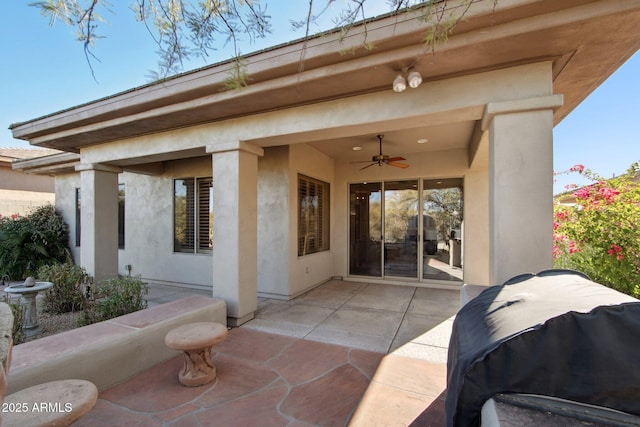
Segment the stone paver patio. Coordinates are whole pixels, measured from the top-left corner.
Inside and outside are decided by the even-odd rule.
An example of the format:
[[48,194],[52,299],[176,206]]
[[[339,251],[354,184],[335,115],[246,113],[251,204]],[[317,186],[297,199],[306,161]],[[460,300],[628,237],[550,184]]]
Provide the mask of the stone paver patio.
[[[446,384],[446,354],[452,316],[459,306],[459,291],[348,282],[333,280],[292,301],[260,299],[256,319],[230,332],[226,341],[215,346],[211,355],[219,375],[215,382],[199,387],[184,387],[178,383],[177,373],[182,365],[182,355],[156,366],[129,380],[102,392],[95,407],[75,425],[84,426],[341,426],[409,425],[414,420],[425,426],[444,426],[444,392]],[[152,285],[149,296],[150,306],[201,292]]]

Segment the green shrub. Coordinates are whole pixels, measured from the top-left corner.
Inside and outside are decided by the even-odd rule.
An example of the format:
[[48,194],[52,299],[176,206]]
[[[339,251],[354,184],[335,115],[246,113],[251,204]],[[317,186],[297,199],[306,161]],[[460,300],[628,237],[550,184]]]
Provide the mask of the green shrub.
[[69,234],[68,227],[57,213],[52,205],[46,205],[38,208],[27,216],[0,217],[0,276],[8,275],[14,280],[20,280],[30,276],[35,276],[38,269],[42,266],[66,261],[70,259],[70,252],[68,246]]
[[13,329],[12,334],[14,346],[24,342],[25,336],[23,328],[24,319],[25,313],[25,309],[23,305],[19,303],[10,303],[9,305],[11,308],[14,318]]
[[53,283],[53,286],[46,291],[43,298],[42,303],[43,310],[50,313],[57,314],[83,310],[85,306],[85,300],[84,293],[91,282],[91,278],[83,268],[69,263],[47,265],[40,267],[36,275],[39,280]]
[[9,306],[12,312],[13,316],[13,326],[12,333],[13,345],[17,345],[23,343],[25,338],[23,327],[25,313],[25,309],[24,305],[19,302],[13,302],[5,297],[3,301]]
[[95,286],[94,295],[95,300],[86,307],[80,320],[80,325],[86,325],[106,320],[140,310],[147,307],[147,303],[144,297],[148,292],[148,285],[142,281],[140,277],[118,277],[104,280]]

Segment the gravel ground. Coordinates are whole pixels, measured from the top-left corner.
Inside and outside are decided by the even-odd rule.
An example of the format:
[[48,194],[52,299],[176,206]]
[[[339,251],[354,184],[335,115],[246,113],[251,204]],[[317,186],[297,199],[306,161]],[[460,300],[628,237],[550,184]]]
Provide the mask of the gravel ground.
[[24,342],[31,341],[79,327],[78,324],[78,320],[82,312],[81,311],[61,314],[51,314],[42,312],[39,306],[38,308],[38,322],[42,331],[40,334],[25,338]]
[[[79,327],[78,324],[78,320],[82,313],[81,311],[61,314],[51,314],[43,312],[42,309],[41,296],[37,296],[38,319],[38,323],[41,329],[41,333],[33,336],[24,338],[23,342],[31,341]],[[19,298],[6,295],[13,302],[17,302]]]

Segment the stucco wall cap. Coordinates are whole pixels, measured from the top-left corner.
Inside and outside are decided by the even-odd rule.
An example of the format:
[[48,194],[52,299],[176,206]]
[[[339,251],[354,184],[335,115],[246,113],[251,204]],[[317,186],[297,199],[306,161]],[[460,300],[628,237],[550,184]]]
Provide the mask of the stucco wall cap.
[[481,127],[483,131],[487,130],[492,120],[496,115],[517,113],[540,110],[552,109],[554,111],[562,106],[564,102],[562,94],[518,100],[497,102],[491,102],[486,104],[485,109],[481,123]]
[[97,163],[86,163],[80,164],[75,166],[75,171],[79,172],[92,170],[108,172],[119,173],[123,172],[123,168]]
[[211,154],[218,153],[233,151],[242,151],[254,154],[257,156],[261,157],[264,155],[264,151],[261,147],[242,141],[234,141],[213,145],[207,145],[206,152]]

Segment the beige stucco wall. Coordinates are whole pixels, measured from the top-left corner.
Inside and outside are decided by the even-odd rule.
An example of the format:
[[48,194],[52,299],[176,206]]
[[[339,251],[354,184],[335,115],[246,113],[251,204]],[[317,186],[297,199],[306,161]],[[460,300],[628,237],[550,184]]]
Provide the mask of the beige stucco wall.
[[[302,174],[329,183],[330,189],[330,206],[335,206],[334,160],[305,144],[290,145],[289,171],[290,189],[289,197],[291,201],[289,211],[290,220],[289,225],[289,232],[290,287],[290,295],[297,295],[306,290],[331,278],[334,274],[334,262],[333,253],[336,248],[332,239],[330,243],[330,250],[298,257],[297,249],[298,226],[297,219],[298,212],[297,175]],[[331,209],[330,216],[330,230],[334,229],[337,214],[335,209]]]
[[[150,176],[123,172],[119,177],[119,182],[125,184],[125,249],[118,250],[118,274],[127,275],[126,265],[132,265],[131,275],[140,275],[146,280],[186,284],[211,289],[211,254],[173,253],[173,178],[202,177],[211,176],[211,164],[209,155],[201,158],[184,160],[166,163],[163,174],[159,176]],[[75,247],[75,189],[80,187],[80,173],[57,176],[56,182],[57,206],[70,229],[70,247],[75,263],[82,265],[79,247]]]
[[[409,154],[411,168],[375,167],[361,171],[359,166],[330,158],[304,143],[327,138],[342,138],[350,148],[350,135],[374,134],[380,130],[444,123],[473,122],[480,127],[487,104],[540,97],[551,93],[551,63],[543,62],[434,82],[425,82],[419,89],[398,95],[390,91],[348,98],[150,135],[88,147],[82,151],[82,163],[87,164],[202,148],[202,157],[164,163],[164,170],[159,177],[121,173],[120,180],[126,184],[126,248],[119,253],[119,273],[125,275],[124,265],[132,265],[132,274],[139,274],[147,279],[210,287],[213,267],[210,254],[184,254],[172,252],[172,179],[176,177],[211,176],[211,155],[207,155],[205,147],[215,154],[216,145],[240,140],[264,145],[264,156],[258,158],[257,290],[263,295],[285,298],[296,295],[334,276],[348,276],[348,183],[400,179],[465,178],[465,224],[464,265],[465,281],[476,284],[490,284],[492,267],[489,262],[491,242],[490,202],[503,203],[490,197],[490,171],[487,163],[470,165],[470,152],[466,147]],[[331,186],[331,251],[301,257],[297,256],[297,173],[329,182]],[[74,213],[73,185],[77,185],[77,177],[62,177],[69,193],[59,202]],[[501,140],[519,142],[522,132],[537,135],[517,123],[500,136]],[[515,262],[519,265],[532,264],[524,253]],[[545,129],[538,134],[550,134],[552,123],[541,122]],[[532,213],[525,221],[537,221],[539,213]],[[483,130],[485,145],[488,140],[489,128]],[[544,238],[535,249],[543,253]],[[545,154],[550,143],[545,135]],[[518,207],[518,199],[508,201]],[[541,198],[547,190],[543,189],[537,196]],[[531,172],[536,175],[535,165]]]
[[46,175],[40,175],[26,174],[20,171],[13,170],[9,164],[5,163],[0,163],[0,189],[5,189],[43,193],[54,193],[54,177]]
[[289,185],[293,185],[289,178],[289,146],[271,147],[265,149],[263,157],[258,160],[258,219],[257,229],[258,237],[257,286],[259,295],[284,298],[289,294],[289,253],[290,213],[290,204],[295,202],[290,199]]
[[70,174],[57,175],[55,180],[56,208],[58,212],[62,215],[64,221],[69,227],[69,245],[73,260],[77,265],[82,265],[80,253],[80,248],[76,246],[76,209],[75,189],[80,187],[80,173],[68,173]]
[[163,282],[172,282],[211,288],[212,254],[173,253],[173,178],[211,177],[211,156],[168,162],[164,166],[164,172],[159,176],[151,176],[129,173],[122,173],[120,181],[125,184],[125,249],[119,251],[118,269],[120,274],[126,274],[125,265],[132,265],[131,275],[141,275],[144,279]]

